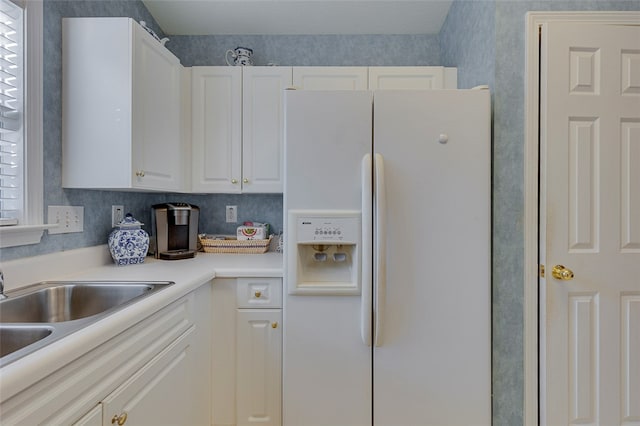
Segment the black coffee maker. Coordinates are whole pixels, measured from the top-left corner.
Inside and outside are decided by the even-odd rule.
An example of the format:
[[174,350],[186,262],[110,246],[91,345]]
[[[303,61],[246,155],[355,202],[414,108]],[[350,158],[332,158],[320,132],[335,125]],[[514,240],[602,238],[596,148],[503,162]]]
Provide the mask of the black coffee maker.
[[152,206],[152,215],[151,224],[152,228],[151,245],[154,250],[155,258],[169,260],[185,259],[194,257],[197,251],[198,245],[198,233],[199,207],[185,203],[165,203]]

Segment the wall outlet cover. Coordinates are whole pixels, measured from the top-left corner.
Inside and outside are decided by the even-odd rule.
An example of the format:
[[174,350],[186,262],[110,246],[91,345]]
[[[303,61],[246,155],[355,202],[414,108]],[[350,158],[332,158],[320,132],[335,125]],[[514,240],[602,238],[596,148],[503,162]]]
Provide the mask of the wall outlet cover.
[[237,206],[233,205],[229,205],[227,206],[226,207],[226,222],[229,223],[237,223]]
[[116,227],[124,218],[124,206],[122,205],[112,205],[112,227]]

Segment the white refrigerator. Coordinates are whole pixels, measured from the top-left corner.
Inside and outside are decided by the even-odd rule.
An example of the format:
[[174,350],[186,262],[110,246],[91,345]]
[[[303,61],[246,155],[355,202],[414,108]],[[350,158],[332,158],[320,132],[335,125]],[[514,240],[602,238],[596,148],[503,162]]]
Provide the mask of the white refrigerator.
[[491,425],[491,178],[490,95],[487,89],[462,90],[396,91],[287,91],[285,97],[285,285],[283,343],[283,424],[287,426],[338,426]]

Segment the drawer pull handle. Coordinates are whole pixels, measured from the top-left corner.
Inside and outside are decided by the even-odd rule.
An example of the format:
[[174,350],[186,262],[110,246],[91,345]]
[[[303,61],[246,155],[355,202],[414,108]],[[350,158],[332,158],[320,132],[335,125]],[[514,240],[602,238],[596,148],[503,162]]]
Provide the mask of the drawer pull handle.
[[255,291],[255,293],[254,294],[256,298],[260,298],[262,295],[261,291]]
[[273,322],[271,325],[272,328],[274,329],[278,327],[278,322]]
[[123,414],[118,415],[114,415],[111,421],[112,424],[116,424],[120,426],[124,425],[127,419],[127,413],[125,412],[121,413]]

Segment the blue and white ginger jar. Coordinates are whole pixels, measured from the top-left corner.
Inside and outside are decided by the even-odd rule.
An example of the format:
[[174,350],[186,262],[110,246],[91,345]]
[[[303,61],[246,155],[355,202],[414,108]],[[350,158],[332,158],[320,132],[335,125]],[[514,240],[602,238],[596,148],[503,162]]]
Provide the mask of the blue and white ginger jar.
[[108,244],[111,255],[115,263],[119,266],[142,263],[144,262],[149,246],[149,234],[141,228],[142,223],[138,222],[129,212],[110,234],[108,240]]

